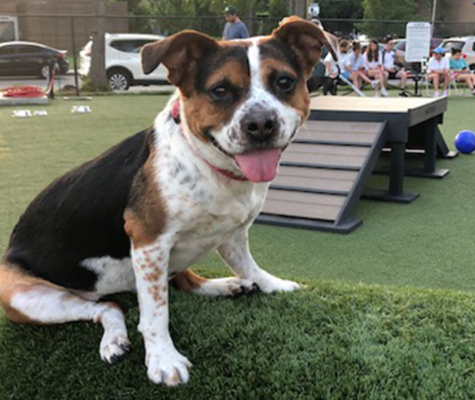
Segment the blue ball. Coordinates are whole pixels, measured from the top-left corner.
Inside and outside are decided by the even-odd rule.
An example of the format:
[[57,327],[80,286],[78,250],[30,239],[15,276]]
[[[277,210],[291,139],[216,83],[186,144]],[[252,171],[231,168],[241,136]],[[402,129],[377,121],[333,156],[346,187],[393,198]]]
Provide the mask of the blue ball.
[[454,140],[455,146],[461,153],[468,154],[472,153],[475,149],[475,133],[471,131],[467,130],[465,130],[458,133]]

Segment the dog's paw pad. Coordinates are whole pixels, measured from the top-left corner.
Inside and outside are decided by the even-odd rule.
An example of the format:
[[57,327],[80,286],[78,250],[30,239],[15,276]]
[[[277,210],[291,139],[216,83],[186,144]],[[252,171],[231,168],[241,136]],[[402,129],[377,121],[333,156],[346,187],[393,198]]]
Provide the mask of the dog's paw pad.
[[109,364],[114,364],[122,360],[127,354],[130,350],[131,346],[130,342],[127,336],[121,335],[116,336],[104,334],[104,336],[101,342],[100,352],[101,358],[103,361]]
[[259,286],[256,284],[250,281],[242,279],[237,279],[235,280],[231,280],[228,282],[227,293],[224,297],[236,298],[253,294],[259,291]]
[[266,293],[279,292],[288,292],[298,290],[302,288],[301,285],[293,281],[280,279],[273,276],[271,276],[259,283],[260,290]]
[[180,384],[186,384],[189,380],[189,372],[188,370],[192,365],[188,359],[176,351],[173,355],[161,356],[160,355],[147,357],[148,359],[148,376],[151,381],[157,384],[163,384],[167,386],[176,386]]

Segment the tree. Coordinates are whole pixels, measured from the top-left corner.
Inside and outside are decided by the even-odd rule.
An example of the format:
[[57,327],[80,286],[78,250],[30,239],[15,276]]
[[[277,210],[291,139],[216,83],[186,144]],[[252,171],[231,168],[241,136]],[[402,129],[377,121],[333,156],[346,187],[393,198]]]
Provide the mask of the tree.
[[105,21],[106,7],[105,0],[95,0],[95,8],[94,29],[92,33],[92,38],[93,42],[92,51],[91,66],[89,75],[93,90],[97,91],[101,91],[107,88],[107,78],[105,66]]
[[[377,0],[363,0],[362,4],[364,12],[364,22],[357,24],[358,28],[364,33],[371,37],[381,38],[389,34],[400,36],[405,36],[406,23],[388,23],[387,20],[399,20],[406,21],[418,19],[416,12],[417,8],[414,0],[401,0],[397,1]],[[372,22],[366,20],[385,20],[381,22]]]
[[[320,17],[323,19],[327,18],[330,19],[362,19],[363,15],[363,9],[362,0],[319,0],[320,10]],[[339,36],[346,36],[352,32],[353,32],[356,23],[347,21],[342,22],[336,21],[325,21],[323,24],[327,31],[333,32]]]
[[363,15],[363,11],[362,0],[319,0],[320,10],[320,18],[356,19],[361,19]]

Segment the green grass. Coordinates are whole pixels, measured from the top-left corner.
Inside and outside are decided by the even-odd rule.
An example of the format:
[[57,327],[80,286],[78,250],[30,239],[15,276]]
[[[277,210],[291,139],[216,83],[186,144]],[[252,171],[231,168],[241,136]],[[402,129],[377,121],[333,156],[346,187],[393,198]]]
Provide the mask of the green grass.
[[137,308],[131,296],[121,297],[121,303],[130,307],[127,320],[133,346],[130,356],[112,368],[101,362],[97,351],[102,329],[90,323],[71,324],[60,327],[37,327],[13,325],[5,321],[0,322],[0,363],[0,399],[158,399],[162,400],[217,399],[233,400],[308,399],[454,399],[469,398],[475,391],[475,344],[473,340],[475,304],[472,296],[442,292],[406,290],[317,282],[303,292],[284,295],[258,295],[234,300],[205,298],[173,291],[171,301],[171,332],[178,348],[192,360],[191,381],[187,386],[172,389],[153,386],[146,377],[142,339],[135,328],[138,322]]
[[[119,296],[119,302],[128,307],[127,322],[134,347],[129,359],[111,368],[100,362],[98,352],[101,329],[90,323],[69,324],[61,327],[28,327],[12,324],[0,316],[0,399],[286,399],[446,399],[471,398],[475,392],[474,368],[475,354],[475,262],[475,180],[473,156],[461,156],[455,160],[438,162],[438,166],[452,170],[444,180],[405,179],[405,189],[421,193],[421,198],[409,205],[392,204],[361,201],[356,213],[364,222],[362,228],[347,236],[255,225],[251,231],[251,246],[256,259],[266,269],[281,276],[294,278],[308,285],[305,291],[286,295],[257,295],[236,300],[210,299],[172,291],[171,329],[177,345],[194,363],[190,385],[176,389],[156,387],[147,381],[143,358],[142,340],[136,331],[138,313],[134,296]],[[103,151],[121,139],[149,125],[167,98],[159,96],[113,96],[95,98],[90,104],[92,114],[70,114],[73,103],[58,101],[47,107],[50,116],[44,118],[10,119],[12,108],[0,108],[0,247],[5,248],[12,228],[29,201],[56,176]],[[458,130],[475,127],[473,99],[451,98],[442,130],[450,146]],[[210,275],[226,275],[217,257],[212,256],[199,266],[200,272]],[[384,180],[379,176],[374,182],[382,185]]]

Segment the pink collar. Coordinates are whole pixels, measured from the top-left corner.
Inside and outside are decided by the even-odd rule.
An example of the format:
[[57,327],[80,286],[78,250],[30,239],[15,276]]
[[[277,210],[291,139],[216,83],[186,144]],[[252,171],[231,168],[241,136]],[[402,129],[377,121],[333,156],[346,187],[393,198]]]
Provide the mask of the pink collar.
[[[228,170],[222,169],[212,164],[205,159],[201,157],[204,162],[214,171],[219,174],[229,179],[239,181],[248,181],[248,179],[244,177],[237,175],[232,172]],[[180,104],[178,99],[172,104],[170,113],[172,117],[176,124],[181,124],[180,109]]]

